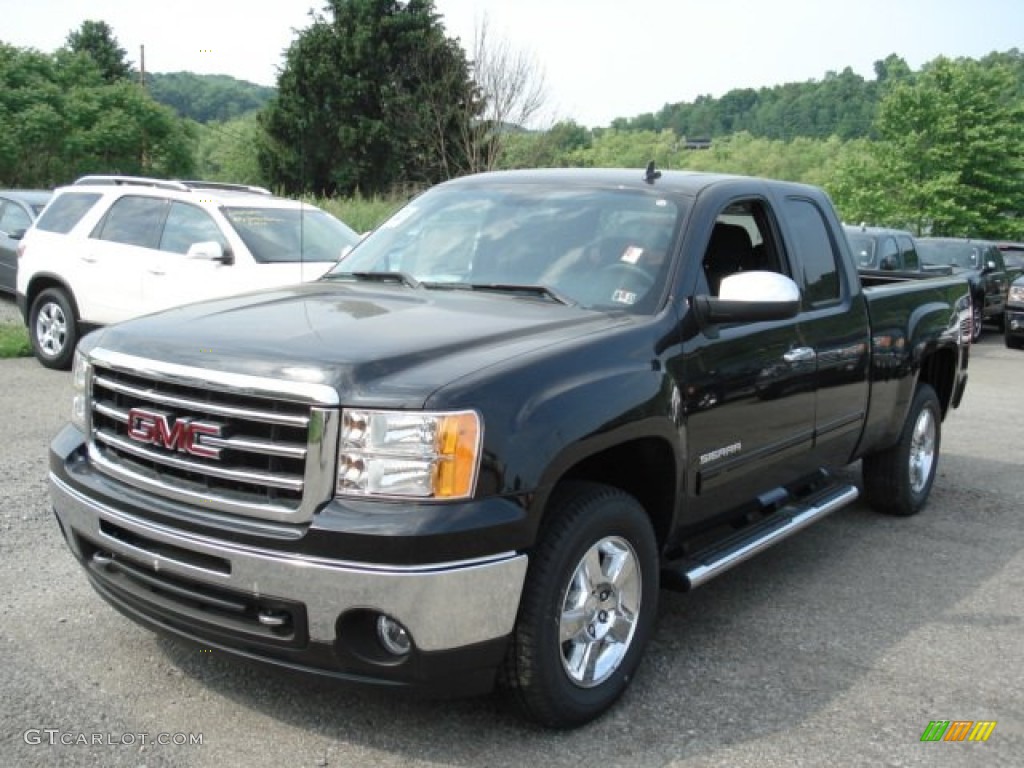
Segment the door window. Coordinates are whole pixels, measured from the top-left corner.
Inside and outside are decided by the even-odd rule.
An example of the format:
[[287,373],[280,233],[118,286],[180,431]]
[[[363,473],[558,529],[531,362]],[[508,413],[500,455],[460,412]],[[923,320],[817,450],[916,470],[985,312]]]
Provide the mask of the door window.
[[716,218],[703,260],[704,273],[710,295],[718,295],[720,283],[725,277],[738,272],[755,270],[781,272],[779,251],[771,234],[770,218],[762,200],[745,200],[732,203]]
[[792,235],[792,246],[795,252],[797,263],[802,270],[802,287],[806,301],[813,307],[838,300],[840,296],[840,286],[835,248],[824,218],[819,208],[809,200],[798,198],[788,198],[786,204]]
[[0,212],[0,232],[9,234],[17,230],[25,230],[30,226],[31,220],[28,214],[19,206],[12,202],[4,203]]
[[195,206],[172,201],[159,245],[160,250],[181,254],[185,254],[192,245],[202,242],[217,242],[223,249],[227,250],[227,243],[219,228],[207,212]]
[[903,268],[909,270],[919,270],[919,259],[912,238],[905,236],[899,236],[900,254]]
[[154,249],[158,247],[161,231],[168,207],[168,201],[155,198],[132,196],[125,196],[115,202],[94,231],[92,238]]

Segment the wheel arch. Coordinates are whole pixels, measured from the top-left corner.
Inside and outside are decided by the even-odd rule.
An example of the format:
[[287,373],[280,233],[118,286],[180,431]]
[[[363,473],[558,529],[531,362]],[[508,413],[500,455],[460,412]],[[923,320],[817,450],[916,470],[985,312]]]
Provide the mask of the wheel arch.
[[44,291],[51,288],[61,289],[67,297],[73,311],[75,321],[80,322],[81,316],[75,295],[64,279],[51,273],[41,273],[32,277],[26,289],[26,317],[30,315],[32,307],[37,297]]
[[624,440],[579,457],[562,471],[545,483],[548,492],[538,499],[541,517],[540,530],[544,529],[546,520],[550,518],[550,503],[556,488],[567,482],[590,482],[619,489],[637,499],[651,520],[659,548],[664,546],[672,529],[678,486],[677,458],[671,444],[666,438],[658,436],[646,436]]
[[920,369],[917,382],[929,384],[937,394],[940,403],[942,418],[945,418],[951,405],[955,390],[957,363],[957,352],[951,348],[939,348],[933,350],[920,360]]

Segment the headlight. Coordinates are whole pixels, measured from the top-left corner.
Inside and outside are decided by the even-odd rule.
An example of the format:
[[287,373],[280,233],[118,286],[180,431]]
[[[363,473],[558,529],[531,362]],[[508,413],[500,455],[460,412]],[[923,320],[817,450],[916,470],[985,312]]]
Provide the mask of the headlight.
[[412,412],[345,409],[342,418],[336,492],[341,495],[456,499],[470,497],[474,491],[479,464],[482,430],[479,415],[472,411],[448,412]]
[[1015,303],[1024,304],[1024,285],[1019,286],[1017,285],[1012,285],[1009,290],[1008,301]]
[[77,349],[73,357],[72,377],[72,385],[73,389],[71,423],[83,432],[89,434],[89,387],[92,367],[85,355]]

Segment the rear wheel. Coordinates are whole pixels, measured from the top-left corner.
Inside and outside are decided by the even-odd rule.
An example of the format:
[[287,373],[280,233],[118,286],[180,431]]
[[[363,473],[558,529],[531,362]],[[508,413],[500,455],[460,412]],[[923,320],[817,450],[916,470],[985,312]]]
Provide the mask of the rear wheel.
[[866,500],[876,511],[905,517],[919,512],[927,501],[935,476],[940,452],[941,412],[938,398],[932,386],[921,383],[918,387],[897,443],[889,448],[864,457],[862,464],[862,475]]
[[74,352],[78,339],[78,327],[73,307],[66,293],[61,288],[48,288],[40,293],[33,302],[29,314],[29,335],[33,352],[42,365],[50,368],[66,370],[70,368]]
[[635,673],[655,620],[658,594],[657,544],[649,518],[634,497],[613,488],[597,484],[575,483],[562,487],[552,500],[551,519],[531,560],[518,617],[503,675],[524,715],[544,725],[559,728],[578,726],[600,715],[620,697]]

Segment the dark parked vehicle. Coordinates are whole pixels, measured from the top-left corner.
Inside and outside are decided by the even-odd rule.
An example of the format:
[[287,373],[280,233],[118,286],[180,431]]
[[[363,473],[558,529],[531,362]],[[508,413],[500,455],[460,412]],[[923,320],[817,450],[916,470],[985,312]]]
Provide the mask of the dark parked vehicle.
[[[864,288],[832,204],[818,188],[763,179],[654,170],[579,169],[481,174],[436,185],[394,214],[319,281],[177,308],[106,327],[82,339],[74,358],[72,422],[50,444],[50,493],[62,533],[96,591],[122,613],[152,629],[290,669],[391,688],[432,688],[444,694],[485,692],[501,680],[527,716],[552,727],[578,726],[609,708],[633,679],[658,615],[659,588],[692,589],[864,495],[882,513],[911,516],[924,507],[937,474],[943,420],[959,405],[967,382],[969,298],[965,279],[947,275]],[[862,485],[834,471],[862,458]]]
[[855,261],[862,280],[866,285],[878,285],[890,282],[953,273],[950,266],[934,266],[925,264],[920,260],[915,239],[910,232],[891,228],[845,225],[844,229]]
[[999,242],[998,246],[1003,256],[1006,270],[1011,283],[1024,273],[1024,243],[1018,242]]
[[1010,276],[1011,284],[1008,294],[1003,326],[1006,347],[1018,349],[1024,348],[1024,243],[1016,242],[1000,242],[998,246],[1003,255],[1007,272]]
[[51,197],[51,192],[43,190],[0,190],[0,291],[14,294],[16,290],[17,258],[17,249],[21,239]]
[[988,241],[953,238],[922,237],[917,239],[919,252],[922,262],[929,265],[950,265],[954,273],[964,275],[970,284],[972,304],[972,339],[977,340],[980,336],[984,322],[992,322],[1002,330],[1007,297],[1010,281],[1002,253],[996,243]]
[[859,271],[882,271],[887,272],[920,271],[921,265],[913,235],[906,231],[888,228],[845,225],[844,229]]

